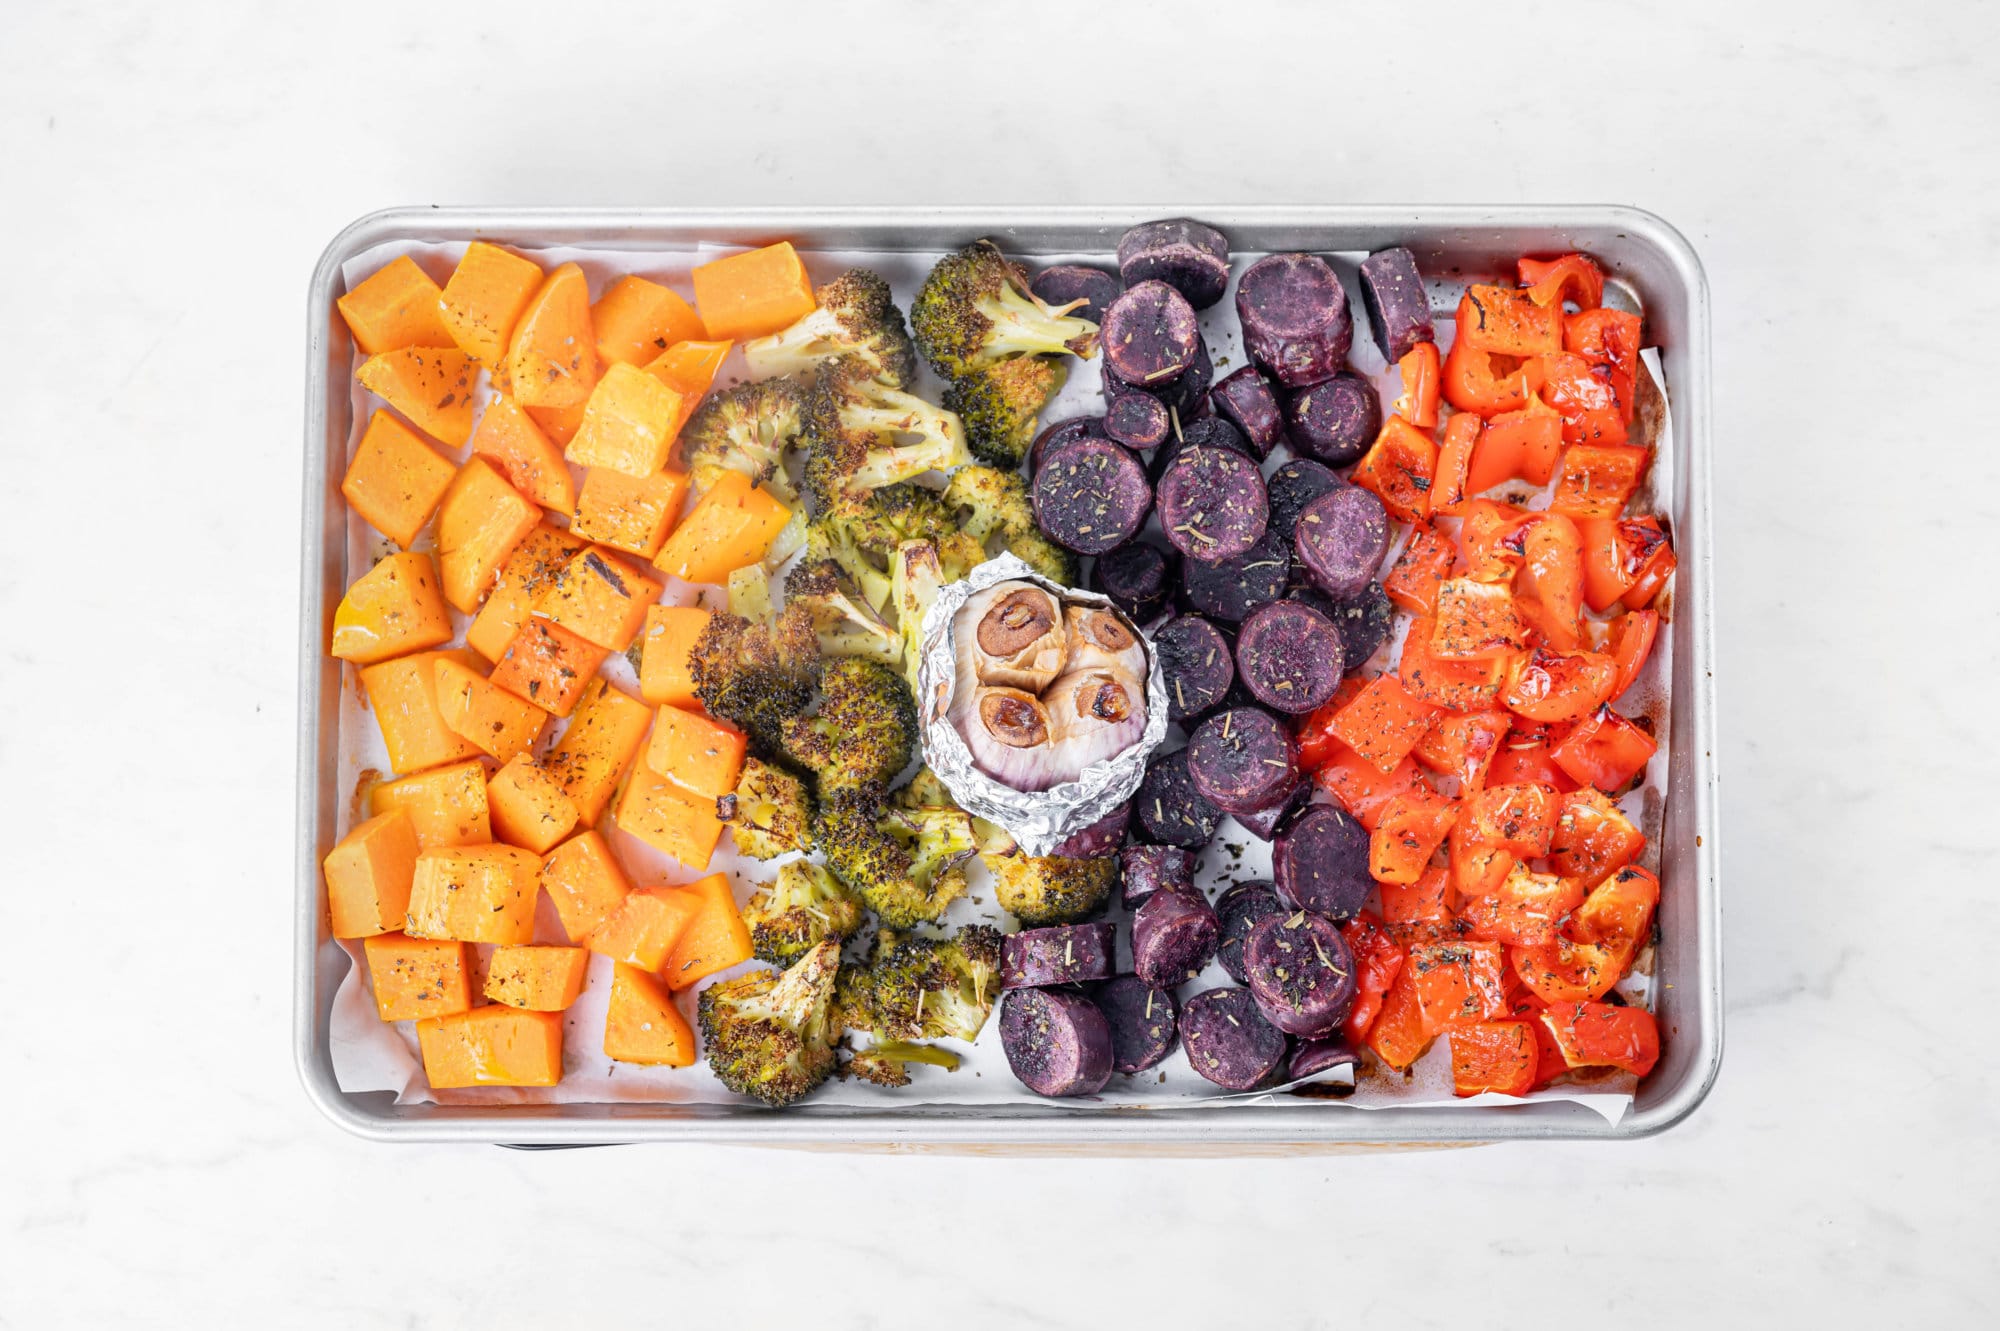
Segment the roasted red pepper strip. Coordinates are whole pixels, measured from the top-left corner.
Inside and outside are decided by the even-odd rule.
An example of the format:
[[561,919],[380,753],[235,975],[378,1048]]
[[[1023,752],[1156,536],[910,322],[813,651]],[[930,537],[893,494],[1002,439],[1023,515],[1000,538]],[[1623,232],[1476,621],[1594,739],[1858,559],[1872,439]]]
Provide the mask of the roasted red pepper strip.
[[1495,845],[1519,857],[1539,857],[1547,854],[1556,831],[1563,798],[1551,787],[1536,782],[1489,787],[1465,795],[1459,823],[1467,843]]
[[1449,923],[1453,918],[1449,903],[1450,891],[1448,866],[1432,865],[1414,884],[1378,884],[1378,890],[1383,908],[1383,919],[1391,923],[1404,924],[1419,922]]
[[1583,887],[1556,874],[1536,873],[1517,863],[1493,893],[1465,900],[1460,916],[1469,926],[1468,937],[1515,946],[1547,946],[1557,942],[1559,924],[1586,899]]
[[1528,406],[1522,410],[1505,412],[1493,417],[1481,435],[1473,454],[1466,482],[1466,492],[1476,495],[1518,477],[1538,486],[1547,483],[1557,468],[1562,451],[1563,419],[1530,394]]
[[1458,552],[1452,541],[1427,523],[1420,523],[1413,529],[1409,539],[1390,572],[1382,581],[1383,589],[1393,603],[1415,615],[1434,615],[1437,587],[1450,573]]
[[1549,851],[1552,869],[1587,890],[1595,888],[1613,873],[1631,863],[1643,850],[1647,840],[1609,797],[1592,788],[1582,788],[1565,795]]
[[1510,711],[1534,721],[1556,722],[1577,721],[1611,699],[1617,675],[1617,665],[1610,656],[1589,652],[1561,653],[1539,646],[1514,662],[1499,699]]
[[1499,357],[1467,347],[1462,341],[1455,341],[1444,360],[1442,390],[1445,400],[1459,412],[1488,416],[1525,407],[1530,393],[1541,386],[1541,369],[1539,359],[1522,361],[1512,357]]
[[1580,647],[1584,598],[1582,537],[1576,523],[1560,513],[1535,513],[1500,538],[1500,544],[1510,552],[1518,549],[1521,563],[1513,581],[1518,609],[1551,646],[1568,653]]
[[1540,1017],[1569,1067],[1614,1066],[1642,1077],[1652,1070],[1661,1055],[1657,1023],[1652,1014],[1638,1008],[1598,1002],[1552,1004]]
[[1641,367],[1640,358],[1642,327],[1640,317],[1625,312],[1605,309],[1591,309],[1567,316],[1564,322],[1564,350],[1613,368],[1613,384],[1618,393],[1625,422],[1633,420],[1637,377]]
[[1417,345],[1397,363],[1403,391],[1391,410],[1421,429],[1432,429],[1438,424],[1441,371],[1439,354],[1435,342],[1424,342]]
[[1579,721],[1549,749],[1554,763],[1581,785],[1589,785],[1610,794],[1622,792],[1645,767],[1659,747],[1651,735],[1606,705]]
[[1358,1045],[1365,1041],[1381,1009],[1383,998],[1392,986],[1404,963],[1404,951],[1381,926],[1381,921],[1368,912],[1363,912],[1341,926],[1341,931],[1354,956],[1357,967],[1357,991],[1344,1026],[1344,1034],[1351,1043]]
[[1429,436],[1400,415],[1391,415],[1370,450],[1357,464],[1350,476],[1352,483],[1377,494],[1392,517],[1405,522],[1419,522],[1429,510],[1429,494],[1435,474],[1438,455],[1437,445]]
[[1377,823],[1370,835],[1370,874],[1380,883],[1414,884],[1421,879],[1437,849],[1443,845],[1459,812],[1459,803],[1435,792],[1420,779],[1411,789],[1390,799],[1380,812]]
[[1548,510],[1575,518],[1615,518],[1621,515],[1643,478],[1650,463],[1650,451],[1639,445],[1575,444],[1563,454],[1557,487]]
[[1513,1096],[1525,1096],[1534,1086],[1538,1070],[1538,1048],[1530,1025],[1520,1020],[1455,1024],[1446,1035],[1450,1051],[1454,1096],[1467,1097],[1489,1092]]
[[1541,398],[1562,418],[1562,438],[1565,443],[1624,444],[1627,436],[1626,424],[1630,417],[1627,401],[1621,400],[1621,391],[1629,398],[1630,388],[1622,382],[1615,366],[1565,351],[1541,356],[1542,377]]
[[1616,701],[1632,686],[1649,655],[1656,637],[1660,619],[1659,612],[1651,610],[1628,611],[1609,622],[1605,652],[1613,658],[1617,671],[1609,701]]
[[1635,609],[1646,609],[1675,568],[1675,560],[1667,537],[1654,517],[1634,519],[1585,519],[1577,522],[1582,544],[1584,602],[1591,610],[1601,612],[1622,601]]
[[1546,307],[1535,304],[1526,292],[1494,285],[1476,284],[1469,287],[1456,312],[1455,344],[1462,341],[1468,350],[1521,357],[1531,357],[1560,352],[1562,342],[1562,314],[1559,307]]
[[1504,710],[1469,713],[1441,712],[1413,752],[1417,761],[1428,769],[1458,779],[1462,795],[1483,789],[1489,768],[1511,729],[1511,717]]
[[1432,515],[1458,515],[1463,512],[1468,493],[1467,482],[1470,466],[1483,426],[1482,418],[1470,411],[1458,411],[1447,420],[1430,496],[1429,510]]
[[1406,759],[1385,775],[1371,763],[1342,744],[1314,770],[1314,781],[1370,832],[1374,831],[1384,807],[1395,797],[1411,790],[1423,781],[1413,760]]
[[1575,303],[1581,311],[1594,310],[1602,304],[1604,275],[1593,260],[1581,253],[1571,253],[1552,260],[1540,260],[1524,257],[1518,260],[1517,269],[1519,280],[1530,300],[1539,306],[1560,308],[1565,299]]

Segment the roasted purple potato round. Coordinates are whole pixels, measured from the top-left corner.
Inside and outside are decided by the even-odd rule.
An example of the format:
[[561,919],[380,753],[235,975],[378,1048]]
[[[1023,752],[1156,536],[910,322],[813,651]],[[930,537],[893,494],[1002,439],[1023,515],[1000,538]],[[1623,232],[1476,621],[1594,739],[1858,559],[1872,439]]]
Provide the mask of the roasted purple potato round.
[[1427,294],[1412,251],[1399,247],[1375,252],[1360,264],[1361,290],[1372,333],[1386,360],[1394,364],[1420,343],[1435,341],[1434,327]]
[[1266,490],[1255,460],[1230,448],[1195,446],[1182,450],[1167,467],[1157,486],[1157,500],[1167,540],[1187,558],[1215,564],[1249,551],[1263,533],[1268,517]]
[[1258,607],[1284,598],[1290,579],[1293,560],[1291,547],[1269,530],[1244,554],[1212,564],[1189,560],[1183,565],[1182,594],[1186,605],[1197,613],[1229,623],[1239,623]]
[[1144,469],[1128,450],[1107,439],[1080,438],[1048,452],[1035,476],[1031,493],[1038,526],[1050,540],[1080,554],[1101,554],[1127,542],[1142,528],[1153,500]]
[[1336,804],[1313,803],[1280,830],[1274,842],[1272,861],[1276,892],[1288,903],[1338,922],[1351,918],[1361,909],[1374,885],[1369,869],[1370,837],[1360,823]]
[[1174,287],[1198,310],[1219,302],[1226,289],[1229,275],[1229,246],[1221,231],[1191,219],[1164,219],[1139,224],[1127,230],[1121,238],[1116,252],[1121,274],[1127,285],[1156,279]]
[[1174,592],[1180,560],[1176,552],[1164,549],[1148,540],[1137,539],[1097,557],[1090,572],[1089,585],[1109,598],[1122,611],[1139,624],[1150,623],[1165,607]]
[[1171,434],[1172,422],[1168,409],[1158,398],[1148,393],[1133,391],[1118,394],[1110,399],[1103,422],[1104,431],[1111,439],[1130,448],[1148,450],[1165,442]]
[[1341,1068],[1356,1068],[1360,1061],[1358,1051],[1344,1039],[1337,1036],[1303,1041],[1295,1047],[1287,1064],[1286,1081],[1299,1081]]
[[1288,1038],[1262,1015],[1249,989],[1219,987],[1198,994],[1184,1005],[1179,1018],[1182,1046],[1194,1071],[1211,1082],[1230,1091],[1250,1091],[1266,1084],[1286,1061]]
[[1121,900],[1127,909],[1134,909],[1157,891],[1167,888],[1194,891],[1197,856],[1189,850],[1167,845],[1133,845],[1121,849]]
[[1105,372],[1126,384],[1151,392],[1160,390],[1181,376],[1193,364],[1200,336],[1192,306],[1179,291],[1163,282],[1150,280],[1131,285],[1108,308],[1100,330],[1100,351]]
[[1051,854],[1068,858],[1092,858],[1116,853],[1123,843],[1131,818],[1131,805],[1128,801],[1094,823],[1074,833],[1058,844]]
[[1342,639],[1344,664],[1348,671],[1357,669],[1378,651],[1393,633],[1396,611],[1380,582],[1372,581],[1353,595],[1338,600],[1323,598],[1319,607],[1335,625]]
[[1328,466],[1309,458],[1294,458],[1281,465],[1267,479],[1268,533],[1275,533],[1290,550],[1299,516],[1307,505],[1324,494],[1347,485]]
[[1267,1019],[1279,1029],[1293,1035],[1316,1037],[1328,1034],[1345,1020],[1358,988],[1353,954],[1334,922],[1307,910],[1300,910],[1290,915],[1266,919],[1251,932],[1243,957],[1249,988]]
[[1256,701],[1292,716],[1307,713],[1328,700],[1338,686],[1344,670],[1343,643],[1333,623],[1317,610],[1291,599],[1260,607],[1247,618],[1238,633],[1235,656],[1237,675]]
[[1271,807],[1284,801],[1298,781],[1295,744],[1288,726],[1270,711],[1255,707],[1236,707],[1212,715],[1195,730],[1188,745],[1190,774],[1198,790],[1224,812],[1234,815]]
[[1133,915],[1130,934],[1134,972],[1148,983],[1171,988],[1196,978],[1213,958],[1220,938],[1220,921],[1214,908],[1198,890],[1165,886],[1147,897]]
[[1293,814],[1308,802],[1313,788],[1311,783],[1302,776],[1282,800],[1263,809],[1232,815],[1242,828],[1257,838],[1268,843],[1273,840],[1279,827]]
[[1115,925],[1108,921],[1027,929],[1002,938],[1001,986],[1003,990],[1051,986],[1105,979],[1115,974]]
[[1297,451],[1332,466],[1345,466],[1361,459],[1380,433],[1382,422],[1379,396],[1373,386],[1354,374],[1342,373],[1289,395],[1283,404],[1287,438]]
[[1351,344],[1352,326],[1345,291],[1329,264],[1312,254],[1290,253],[1267,255],[1247,269],[1238,283],[1235,300],[1247,352],[1279,382],[1289,388],[1301,388],[1330,378],[1340,370]]
[[1240,430],[1261,460],[1284,435],[1284,420],[1282,408],[1269,382],[1255,365],[1245,365],[1217,382],[1211,391],[1211,402],[1217,414],[1228,420]]
[[1315,584],[1336,602],[1355,595],[1375,579],[1390,544],[1390,524],[1385,507],[1375,494],[1358,486],[1348,486],[1318,497],[1302,512],[1294,533],[1294,551]]
[[1251,932],[1266,919],[1290,914],[1291,910],[1280,898],[1271,883],[1266,881],[1250,881],[1234,884],[1220,895],[1215,904],[1221,926],[1217,960],[1231,977],[1240,984],[1245,982],[1244,949]]
[[1196,789],[1187,768],[1187,752],[1184,748],[1151,760],[1134,799],[1141,830],[1153,842],[1198,851],[1213,838],[1223,814]]
[[1198,615],[1181,615],[1162,626],[1153,634],[1153,648],[1161,665],[1171,720],[1184,723],[1223,702],[1235,680],[1234,658],[1228,641],[1214,625]]
[[1111,1076],[1113,1048],[1109,1025],[1103,1013],[1084,995],[1064,989],[1031,988],[1012,990],[1002,996],[999,1026],[1002,1046],[1014,1075],[1032,1091],[1050,1097],[1092,1095],[1102,1090]]
[[1070,264],[1047,267],[1035,275],[1030,284],[1031,293],[1046,305],[1061,308],[1079,300],[1086,303],[1070,310],[1070,314],[1102,324],[1106,310],[1123,288],[1118,275],[1091,266]]
[[1030,448],[1030,474],[1040,471],[1045,456],[1056,448],[1078,439],[1106,437],[1102,417],[1076,416],[1051,423],[1040,431]]
[[1177,1044],[1177,1003],[1171,989],[1156,987],[1133,975],[1122,975],[1095,986],[1091,995],[1109,1024],[1113,1045],[1113,1071],[1131,1075],[1158,1065]]

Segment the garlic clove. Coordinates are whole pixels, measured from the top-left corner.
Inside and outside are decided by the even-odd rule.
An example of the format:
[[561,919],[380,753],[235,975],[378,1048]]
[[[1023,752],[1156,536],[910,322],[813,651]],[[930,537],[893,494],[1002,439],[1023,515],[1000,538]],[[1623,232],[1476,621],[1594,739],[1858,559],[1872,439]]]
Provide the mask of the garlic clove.
[[1045,705],[1031,693],[1008,687],[980,686],[974,689],[965,709],[954,708],[954,721],[977,766],[989,775],[1015,789],[1025,791],[1043,790],[1060,781],[1053,759],[1054,725]]
[[1146,723],[1145,688],[1135,674],[1115,667],[1072,670],[1055,681],[1042,695],[1055,735],[1053,756],[1062,781],[1072,780],[1095,763],[1123,752],[1142,737]]
[[1094,667],[1119,670],[1142,679],[1148,670],[1144,647],[1119,614],[1107,608],[1071,604],[1064,607],[1068,654],[1064,669],[1071,672]]
[[1063,671],[1068,649],[1061,603],[1048,591],[1024,582],[1001,583],[968,600],[954,627],[961,654],[970,651],[976,677],[985,685],[1015,687],[1036,695]]

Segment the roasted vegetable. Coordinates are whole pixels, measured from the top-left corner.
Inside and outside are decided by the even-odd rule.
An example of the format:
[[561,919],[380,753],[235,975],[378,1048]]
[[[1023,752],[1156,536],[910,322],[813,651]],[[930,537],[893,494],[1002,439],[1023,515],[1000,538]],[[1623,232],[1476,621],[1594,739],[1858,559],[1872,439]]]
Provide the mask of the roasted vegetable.
[[1014,356],[1073,353],[1086,357],[1094,353],[1098,328],[1088,320],[1057,314],[1030,293],[1027,276],[989,241],[982,240],[943,258],[931,269],[912,306],[912,326],[919,348],[941,376],[954,377]]
[[775,1107],[792,1103],[818,1087],[834,1070],[833,1023],[830,1019],[835,980],[839,967],[840,944],[831,938],[817,944],[786,971],[768,970],[711,985],[701,993],[698,1006],[699,1027],[709,1066],[726,1087]]
[[792,851],[805,851],[811,849],[811,799],[804,782],[794,774],[750,756],[745,761],[735,792],[718,800],[718,814],[730,827],[737,851],[754,859],[767,860]]
[[887,568],[898,546],[908,540],[928,540],[936,548],[945,581],[957,580],[987,558],[982,544],[958,526],[953,513],[938,492],[910,482],[880,489],[860,498],[849,497],[814,519],[807,531],[807,557],[835,559],[878,612],[887,605],[892,590]]
[[1080,858],[1010,854],[987,856],[985,861],[994,878],[996,900],[1024,925],[1033,926],[1076,922],[1096,914],[1105,904],[1118,880],[1118,860],[1112,856]]
[[786,602],[803,606],[812,619],[821,653],[831,657],[866,657],[894,665],[902,659],[902,639],[872,608],[849,589],[840,564],[832,558],[801,561],[790,572],[786,581]]
[[712,715],[733,722],[767,750],[778,747],[783,724],[806,710],[812,700],[821,670],[816,634],[806,608],[788,606],[765,626],[735,616],[717,613],[710,618],[689,656],[697,696]]
[[917,721],[914,703],[898,672],[877,662],[858,658],[839,658],[826,663],[822,672],[820,704],[813,714],[793,716],[781,725],[784,751],[815,776],[822,801],[833,791],[858,787],[883,789],[908,765],[917,745]]
[[852,1027],[869,1030],[877,1040],[974,1039],[980,1031],[998,993],[1003,936],[989,925],[970,925],[948,938],[901,936],[880,947],[866,970],[849,978],[842,991],[841,1019]]
[[916,354],[901,311],[895,306],[888,283],[873,271],[852,268],[816,291],[816,309],[780,332],[746,342],[741,350],[752,372],[760,377],[812,373],[831,361],[852,357],[867,366],[871,376],[895,388],[909,383],[916,370]]
[[822,800],[814,834],[834,872],[858,891],[887,927],[902,929],[941,918],[948,905],[967,890],[960,864],[977,850],[971,817],[955,807],[885,805],[878,789],[863,786],[838,790]]
[[965,429],[968,448],[976,458],[998,467],[1018,469],[1033,447],[1040,412],[1064,385],[1067,372],[1061,363],[1034,357],[1023,357],[965,371],[951,380],[943,394],[944,405],[958,415]]
[[896,614],[905,678],[914,699],[919,696],[918,673],[924,617],[944,582],[936,547],[929,541],[916,540],[899,543],[891,567],[891,598]]
[[724,470],[735,470],[789,502],[796,497],[785,467],[787,452],[801,440],[807,396],[799,381],[780,377],[741,384],[710,397],[695,413],[680,433],[682,459],[696,489],[706,491]]
[[754,955],[763,960],[784,966],[826,939],[843,940],[858,930],[865,913],[860,898],[825,867],[805,860],[796,860],[781,867],[774,881],[761,886],[745,907],[743,917],[750,930]]
[[1037,523],[1028,488],[1020,473],[983,465],[960,467],[944,491],[944,503],[958,513],[963,532],[980,541],[986,550],[1004,549],[1019,556],[1041,575],[1066,586],[1076,583],[1080,567],[1076,557],[1047,538]]
[[825,508],[836,507],[843,496],[859,495],[910,480],[932,470],[949,471],[972,460],[958,415],[869,377],[866,365],[849,359],[823,372],[808,402],[805,420],[810,446],[806,469],[806,490]]
[[920,1063],[941,1067],[948,1071],[956,1071],[960,1061],[956,1055],[945,1049],[903,1041],[884,1041],[852,1053],[840,1069],[840,1076],[857,1078],[886,1087],[903,1087],[910,1083],[907,1063]]

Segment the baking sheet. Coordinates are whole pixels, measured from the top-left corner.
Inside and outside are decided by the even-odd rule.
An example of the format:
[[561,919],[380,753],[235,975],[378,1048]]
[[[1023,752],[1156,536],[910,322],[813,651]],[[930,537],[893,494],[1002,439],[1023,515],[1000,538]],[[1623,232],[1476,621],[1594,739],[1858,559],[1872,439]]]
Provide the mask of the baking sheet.
[[[600,1050],[611,963],[593,955],[586,992],[565,1015],[565,1078],[554,1088],[485,1088],[432,1092],[424,1081],[412,1022],[385,1024],[376,1017],[358,941],[340,943],[354,964],[337,989],[330,1017],[330,1052],[342,1091],[392,1091],[400,1102],[483,1104],[642,1102],[749,1103],[723,1088],[704,1067],[665,1069],[613,1063]],[[974,1046],[947,1041],[964,1059],[956,1072],[912,1064],[912,1085],[897,1090],[834,1080],[815,1095],[814,1102],[883,1108],[901,1104],[997,1105],[1029,1102],[1086,1111],[1094,1107],[1182,1107],[1194,1102],[1297,1103],[1284,1086],[1240,1095],[1227,1093],[1195,1075],[1178,1050],[1156,1069],[1113,1081],[1100,1096],[1055,1102],[1036,1098],[1013,1080],[999,1045],[996,1021],[990,1021]],[[1519,1103],[1507,1096],[1452,1097],[1446,1044],[1442,1040],[1403,1078],[1364,1065],[1357,1085],[1336,1074],[1313,1089],[1348,1094],[1312,1102],[1348,1108]],[[1663,622],[1653,658],[1621,710],[1652,715],[1660,745],[1643,786],[1620,802],[1650,839],[1644,864],[1657,868],[1667,766],[1666,712],[1673,627]],[[546,266],[574,260],[590,278],[594,296],[614,277],[633,272],[689,292],[688,269],[730,250],[707,246],[681,251],[561,247],[522,250]],[[358,819],[358,790],[388,769],[378,730],[359,694],[354,668],[343,665],[338,775],[340,836]],[[1270,847],[1229,820],[1202,856],[1197,882],[1212,897],[1236,880],[1269,879]],[[816,283],[858,264],[888,278],[904,309],[936,254],[826,251],[803,254]],[[1363,254],[1329,253],[1345,282],[1358,320],[1350,366],[1375,380],[1386,405],[1400,388],[1366,331],[1354,272]],[[349,287],[398,254],[408,254],[442,283],[464,247],[396,242],[361,252],[342,268]],[[1586,1084],[1554,1087],[1528,1098],[1581,1103],[1614,1124],[1630,1107],[1635,1078],[1618,1073]],[[700,876],[605,823],[635,886],[690,881]],[[1231,297],[1201,314],[1219,379],[1243,362]],[[1096,362],[1072,362],[1069,380],[1043,420],[1102,411]],[[725,836],[708,871],[728,872],[737,885],[740,904],[784,862],[739,858]],[[947,927],[981,920],[1004,925],[1006,917],[992,904],[985,870],[973,861],[970,892],[947,914]],[[346,550],[349,581],[395,548],[349,513]],[[1650,493],[1671,494],[1672,438],[1663,416],[1653,437],[1658,444]],[[722,605],[723,593],[669,580],[663,603]],[[350,457],[372,409],[382,405],[349,377],[354,425],[347,446]],[[1650,1006],[1650,948],[1619,991],[1635,1005]],[[535,942],[566,943],[546,896],[539,903]],[[636,694],[636,677],[623,657],[613,656],[605,667],[613,682]],[[1461,283],[1432,279],[1433,308],[1451,309]],[[1036,264],[1108,261],[1103,254],[1037,256]],[[1216,965],[1183,993],[1232,983]],[[925,371],[914,391],[934,400],[940,387]],[[740,358],[732,355],[718,382],[744,377]],[[1400,627],[1374,664],[1392,665]],[[1522,485],[1517,499],[1534,508],[1547,502]],[[1441,348],[1450,344],[1450,319],[1437,321]],[[1647,352],[1648,369],[1663,386],[1658,357]],[[537,748],[545,752],[560,736],[560,722]],[[1129,965],[1127,930],[1120,929],[1121,962]],[[1267,474],[1289,456],[1282,448],[1265,465]],[[1256,258],[1254,253],[1236,257],[1236,272]],[[461,637],[469,617],[453,613]],[[492,949],[477,947],[480,968]],[[429,548],[428,530],[414,548]]]

